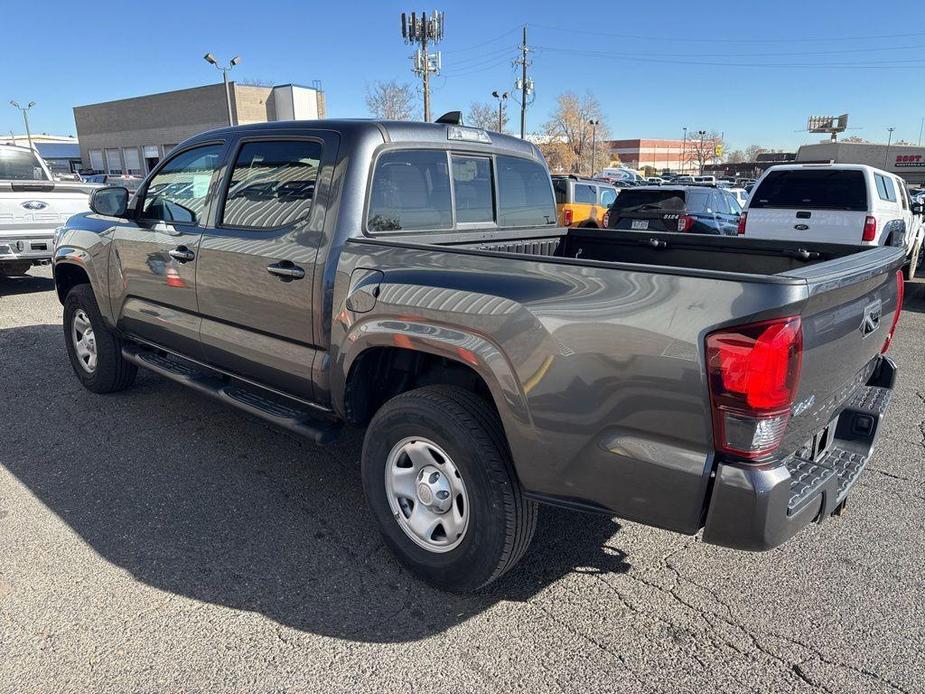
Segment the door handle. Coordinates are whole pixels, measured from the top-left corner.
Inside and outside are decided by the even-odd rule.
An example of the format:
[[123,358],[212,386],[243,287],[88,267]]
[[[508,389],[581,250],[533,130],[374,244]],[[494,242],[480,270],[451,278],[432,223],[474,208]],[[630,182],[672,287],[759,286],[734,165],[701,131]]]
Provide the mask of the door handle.
[[175,249],[169,250],[168,254],[173,258],[182,263],[193,260],[195,256],[191,250],[185,246],[180,245]]
[[277,263],[269,265],[266,268],[269,273],[279,276],[282,281],[288,281],[305,278],[305,270],[288,260],[284,260]]

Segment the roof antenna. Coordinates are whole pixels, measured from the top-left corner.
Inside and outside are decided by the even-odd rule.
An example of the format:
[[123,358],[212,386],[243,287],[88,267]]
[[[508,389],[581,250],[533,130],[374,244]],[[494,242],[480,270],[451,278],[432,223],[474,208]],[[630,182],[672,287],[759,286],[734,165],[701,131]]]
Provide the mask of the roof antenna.
[[442,124],[462,126],[463,124],[462,111],[451,111],[444,114],[435,121],[435,123]]

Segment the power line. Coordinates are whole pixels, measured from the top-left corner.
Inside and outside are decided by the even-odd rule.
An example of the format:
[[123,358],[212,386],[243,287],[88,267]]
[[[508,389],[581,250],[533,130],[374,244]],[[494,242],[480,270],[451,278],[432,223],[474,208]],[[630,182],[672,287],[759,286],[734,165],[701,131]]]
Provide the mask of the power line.
[[444,50],[443,53],[453,53],[466,52],[477,49],[486,45],[488,45],[508,36],[513,33],[519,30],[519,27],[513,27],[499,36],[468,47],[457,49]]
[[[738,43],[742,44],[763,43],[784,43],[862,41],[896,38],[925,37],[925,33],[919,32],[910,33],[852,36],[842,36],[829,38],[815,37],[783,38],[749,38],[735,39],[713,38],[690,38],[671,35],[669,40],[673,43],[685,42],[690,43]],[[666,36],[641,35],[601,32],[536,24],[530,24],[535,28],[545,29],[553,31],[603,36],[615,38],[652,41],[666,41]]]

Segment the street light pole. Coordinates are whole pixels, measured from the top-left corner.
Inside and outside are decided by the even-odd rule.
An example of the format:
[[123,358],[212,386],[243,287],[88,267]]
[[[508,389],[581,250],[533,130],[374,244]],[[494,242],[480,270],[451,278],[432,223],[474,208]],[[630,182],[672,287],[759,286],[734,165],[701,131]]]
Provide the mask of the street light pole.
[[592,144],[591,167],[590,175],[593,177],[595,173],[596,165],[596,126],[600,123],[599,119],[592,119],[588,121],[592,128]]
[[13,107],[19,109],[22,113],[23,117],[28,141],[30,150],[34,150],[27,112],[35,105],[35,101],[31,101],[24,107],[14,100],[11,100],[10,103]]
[[686,152],[687,134],[688,128],[684,126],[683,131],[683,141],[681,153],[679,156],[679,171],[683,174],[686,168]]
[[498,99],[498,132],[503,134],[503,102],[508,99],[509,93],[507,92],[500,93],[496,90],[492,92],[492,96]]
[[211,64],[223,73],[223,78],[225,90],[228,122],[229,126],[234,126],[233,118],[229,83],[228,76],[228,72],[240,62],[240,57],[236,56],[231,59],[228,66],[223,67],[218,64],[217,60],[213,54],[207,52],[203,57],[207,62]]
[[889,154],[891,143],[892,135],[895,129],[896,128],[890,127],[888,129],[888,140],[887,147],[885,153],[884,159],[884,163],[883,167],[886,169],[888,162]]
[[697,131],[700,136],[700,146],[698,154],[699,166],[699,175],[703,176],[703,170],[705,158],[704,155],[704,137],[707,131],[701,130]]

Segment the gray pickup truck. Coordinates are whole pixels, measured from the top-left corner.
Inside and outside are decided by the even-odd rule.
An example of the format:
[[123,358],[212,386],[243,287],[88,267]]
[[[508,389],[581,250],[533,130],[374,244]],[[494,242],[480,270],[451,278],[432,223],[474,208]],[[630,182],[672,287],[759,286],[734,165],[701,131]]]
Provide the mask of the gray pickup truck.
[[743,550],[766,550],[784,542],[804,526],[837,513],[869,458],[893,388],[896,368],[886,356],[902,301],[902,250],[663,233],[558,228],[551,179],[538,148],[526,141],[455,124],[331,120],[251,125],[206,132],[183,143],[151,173],[132,198],[123,187],[96,190],[90,212],[72,217],[54,247],[54,278],[64,310],[65,345],[76,376],[92,392],[108,393],[129,387],[139,366],[323,444],[346,425],[366,428],[361,465],[366,499],[389,547],[415,574],[444,589],[463,591],[485,586],[516,564],[532,539],[539,502],[616,515]]

